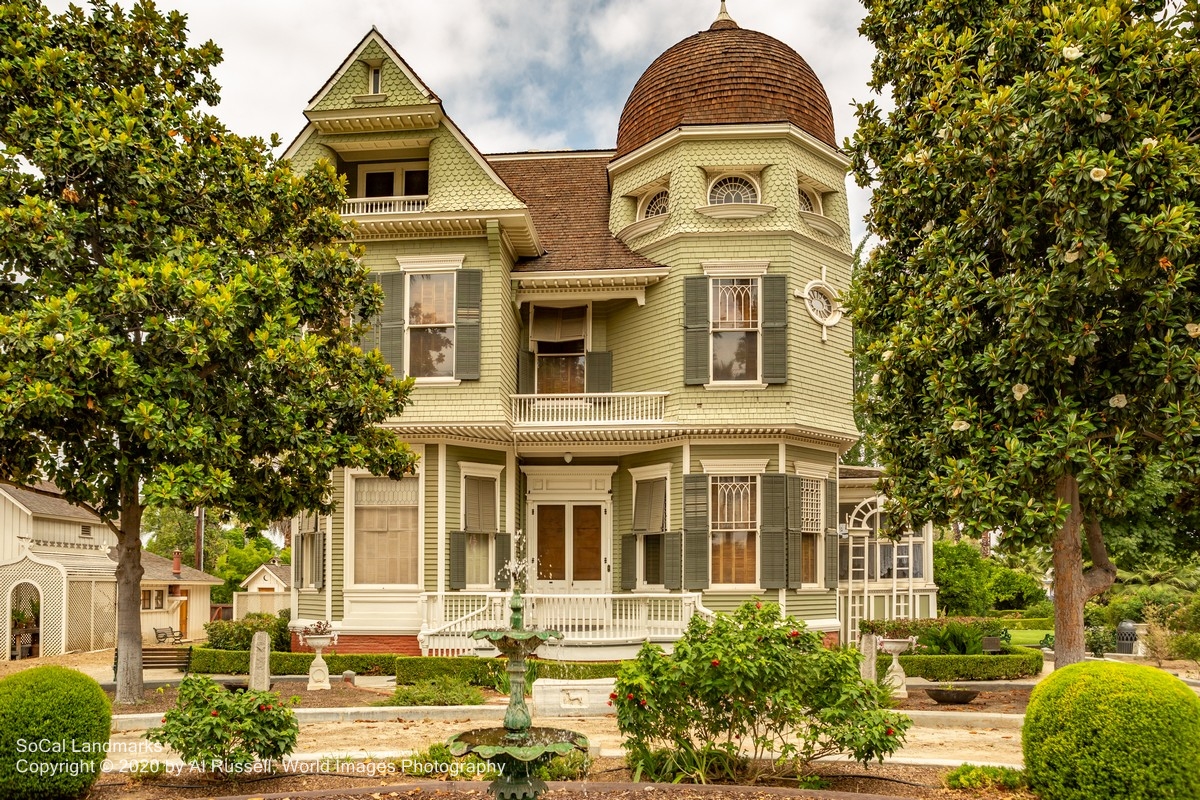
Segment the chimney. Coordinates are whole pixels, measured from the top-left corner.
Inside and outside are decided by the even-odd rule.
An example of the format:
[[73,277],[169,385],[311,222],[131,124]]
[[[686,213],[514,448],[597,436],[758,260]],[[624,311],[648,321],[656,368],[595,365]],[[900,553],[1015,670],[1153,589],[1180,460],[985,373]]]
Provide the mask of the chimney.
[[177,547],[173,552],[172,574],[177,578],[181,577],[182,564],[181,561],[181,552]]

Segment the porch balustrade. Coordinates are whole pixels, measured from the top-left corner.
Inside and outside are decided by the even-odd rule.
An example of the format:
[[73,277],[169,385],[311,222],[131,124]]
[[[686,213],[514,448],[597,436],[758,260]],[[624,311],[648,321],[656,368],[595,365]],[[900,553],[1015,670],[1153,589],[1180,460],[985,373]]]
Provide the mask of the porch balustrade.
[[551,394],[512,395],[512,412],[514,425],[530,427],[630,425],[660,423],[664,422],[667,392],[630,392],[624,393]]
[[[637,643],[650,640],[669,641],[680,638],[694,613],[711,614],[701,604],[700,594],[638,593],[571,595],[536,593],[525,593],[525,623],[528,628],[556,630],[564,634],[562,645],[596,645]],[[424,655],[458,655],[474,653],[478,643],[470,637],[474,629],[507,627],[510,594],[503,592],[449,592],[424,594],[425,623],[419,637]]]
[[428,199],[424,197],[370,197],[368,198],[351,198],[344,201],[341,206],[340,212],[342,216],[358,216],[381,215],[424,212]]

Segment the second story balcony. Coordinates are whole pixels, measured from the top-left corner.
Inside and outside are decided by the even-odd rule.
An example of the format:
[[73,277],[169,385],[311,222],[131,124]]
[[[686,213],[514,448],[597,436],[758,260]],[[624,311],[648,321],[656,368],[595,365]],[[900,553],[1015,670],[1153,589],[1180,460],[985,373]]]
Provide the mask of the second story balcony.
[[404,196],[349,198],[343,202],[340,210],[341,216],[354,217],[361,217],[418,213],[425,211],[428,198],[425,194],[420,196]]
[[524,394],[512,395],[512,414],[514,427],[518,429],[549,429],[560,430],[662,425],[665,421],[667,391],[657,392],[584,393],[556,394]]

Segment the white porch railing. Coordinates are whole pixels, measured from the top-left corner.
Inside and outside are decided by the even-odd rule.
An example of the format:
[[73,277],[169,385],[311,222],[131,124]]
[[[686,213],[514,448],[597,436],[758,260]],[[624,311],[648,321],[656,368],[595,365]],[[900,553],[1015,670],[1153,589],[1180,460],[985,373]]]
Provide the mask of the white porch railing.
[[344,201],[340,210],[342,216],[361,216],[424,212],[427,202],[427,197],[371,197],[369,198],[352,198]]
[[514,426],[571,426],[660,423],[664,421],[667,392],[640,392],[636,393],[608,393],[511,395]]
[[[556,630],[564,634],[563,645],[627,644],[653,640],[673,640],[681,637],[693,614],[712,614],[702,607],[700,594],[638,593],[575,595],[525,593],[524,624],[529,629]],[[508,626],[509,593],[476,593],[448,592],[424,594],[426,621],[419,638],[424,655],[457,655],[475,652],[477,642],[470,637],[473,630]]]

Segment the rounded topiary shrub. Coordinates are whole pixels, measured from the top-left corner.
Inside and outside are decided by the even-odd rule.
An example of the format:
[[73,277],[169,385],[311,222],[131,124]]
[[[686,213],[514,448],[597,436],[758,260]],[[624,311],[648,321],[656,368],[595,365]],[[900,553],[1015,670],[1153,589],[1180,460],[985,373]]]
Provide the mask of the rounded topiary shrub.
[[1082,662],[1057,670],[1034,688],[1027,708],[1023,730],[1023,752],[1029,786],[1044,800],[1088,800],[1119,797],[1125,800],[1157,800],[1161,798],[1200,798],[1200,699],[1183,681],[1151,667],[1111,662]]
[[4,797],[13,800],[49,800],[53,798],[76,798],[82,796],[99,777],[110,735],[111,707],[108,698],[95,680],[78,671],[54,666],[42,666],[16,673],[0,682],[0,783]]

